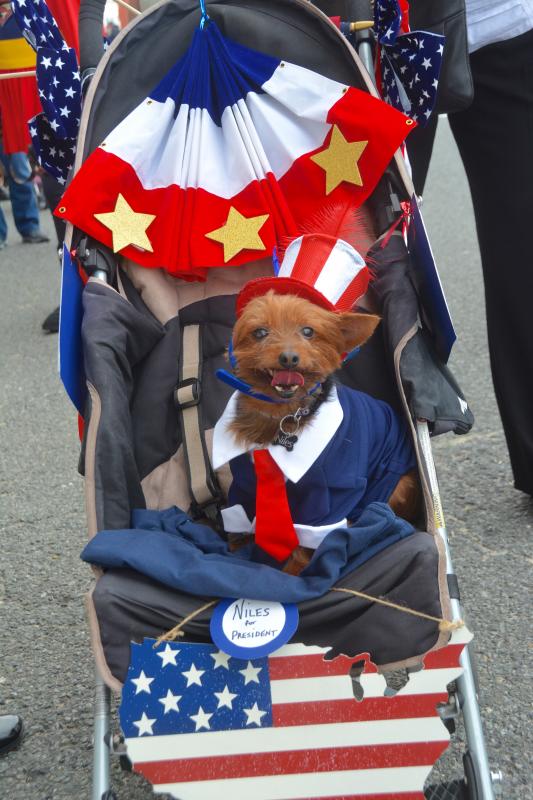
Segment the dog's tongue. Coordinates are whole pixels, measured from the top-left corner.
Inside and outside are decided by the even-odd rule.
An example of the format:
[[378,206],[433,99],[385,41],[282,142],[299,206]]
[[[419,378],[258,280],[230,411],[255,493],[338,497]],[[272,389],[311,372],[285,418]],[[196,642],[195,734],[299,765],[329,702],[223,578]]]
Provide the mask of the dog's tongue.
[[304,385],[304,376],[300,373],[287,370],[273,372],[271,383],[272,386],[280,385],[287,386],[297,385],[302,386]]

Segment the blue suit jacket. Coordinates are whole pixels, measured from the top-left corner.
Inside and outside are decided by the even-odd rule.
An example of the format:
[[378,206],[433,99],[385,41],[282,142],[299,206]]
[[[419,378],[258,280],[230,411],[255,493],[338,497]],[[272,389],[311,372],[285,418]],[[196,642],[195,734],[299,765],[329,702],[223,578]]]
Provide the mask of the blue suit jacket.
[[[374,501],[387,501],[401,476],[416,465],[416,459],[406,424],[388,404],[344,386],[337,386],[332,397],[322,404],[312,425],[306,426],[292,453],[282,452],[281,446],[270,446],[269,450],[287,477],[286,488],[293,521],[299,525],[322,526],[345,520],[355,521],[367,505]],[[228,506],[242,505],[251,521],[255,516],[255,495],[256,481],[254,468],[250,454],[246,452],[229,459],[233,480],[229,493]],[[312,449],[315,441],[320,438],[321,422],[327,427],[334,414],[338,421],[330,426],[333,432],[328,441],[319,443],[317,457],[313,459]],[[291,474],[295,475],[290,459],[296,464],[301,455],[310,465],[297,480],[291,480],[283,464],[289,465]],[[219,440],[217,462],[222,463],[221,444]]]

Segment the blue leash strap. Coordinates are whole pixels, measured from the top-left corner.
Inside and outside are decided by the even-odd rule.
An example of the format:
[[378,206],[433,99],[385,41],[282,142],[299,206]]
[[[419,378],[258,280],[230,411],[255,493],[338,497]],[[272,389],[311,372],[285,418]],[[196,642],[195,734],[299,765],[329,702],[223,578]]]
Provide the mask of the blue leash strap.
[[247,395],[270,403],[283,402],[282,400],[278,401],[264,394],[253,391],[249,384],[248,384],[226,370],[222,369],[216,370],[216,377],[233,388]]
[[[260,400],[271,403],[284,403],[287,401],[282,399],[278,400],[261,393],[254,391],[251,386],[233,374],[223,369],[219,369],[214,373],[218,379],[235,389],[247,395]],[[317,391],[321,384],[317,382],[307,394],[310,395]]]
[[[287,401],[281,399],[277,400],[271,397],[253,390],[250,385],[235,375],[224,369],[218,369],[215,374],[218,379],[240,392],[256,399],[271,403],[283,403]],[[237,360],[234,353],[232,337],[228,346],[228,359],[233,370],[237,370]],[[345,356],[343,364],[355,357],[361,348],[357,347]],[[321,384],[318,381],[306,394],[313,395],[319,388]]]
[[233,343],[233,341],[231,337],[228,348],[228,358],[231,366],[233,370],[236,370],[237,366],[237,360],[234,354]]
[[343,365],[352,360],[359,352],[361,348],[358,346],[352,350],[347,353],[343,360]]

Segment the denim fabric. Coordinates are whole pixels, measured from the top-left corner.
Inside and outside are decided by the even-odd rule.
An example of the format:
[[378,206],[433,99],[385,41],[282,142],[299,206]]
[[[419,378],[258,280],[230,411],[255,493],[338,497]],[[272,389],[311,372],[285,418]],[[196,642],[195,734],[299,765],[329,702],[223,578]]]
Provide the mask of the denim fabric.
[[30,163],[27,155],[23,152],[10,154],[9,156],[2,153],[2,158],[9,172],[9,177],[17,183],[19,184],[27,182],[31,177],[32,172]]
[[[15,225],[22,237],[39,232],[39,213],[33,185],[29,180],[31,176],[31,169],[26,153],[17,153],[7,156],[0,147],[0,159],[4,166],[9,190]],[[4,215],[0,211],[0,242],[7,238],[7,227]]]
[[0,244],[6,241],[7,235],[7,225],[6,221],[5,216],[0,205]]

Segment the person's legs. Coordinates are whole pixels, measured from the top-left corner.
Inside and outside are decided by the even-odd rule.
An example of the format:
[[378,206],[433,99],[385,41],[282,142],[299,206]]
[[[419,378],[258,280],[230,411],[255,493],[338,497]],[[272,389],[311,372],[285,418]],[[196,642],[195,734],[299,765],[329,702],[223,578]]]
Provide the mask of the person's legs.
[[15,225],[23,240],[33,243],[45,242],[49,239],[41,234],[39,228],[39,213],[35,194],[31,180],[31,167],[25,153],[18,153],[7,155],[0,153],[1,158],[6,173]]
[[12,180],[9,181],[11,202],[15,224],[18,231],[23,238],[39,233],[39,218],[37,204],[32,184],[30,182],[19,184]]
[[0,248],[2,248],[7,238],[7,223],[2,209],[0,206]]
[[35,195],[31,180],[31,168],[26,153],[16,153],[8,156],[8,179],[15,226],[22,237],[28,236],[39,231],[39,214]]
[[[61,219],[53,215],[54,210],[58,204],[64,191],[64,187],[54,178],[48,173],[45,170],[42,174],[42,182],[44,194],[51,212],[56,232],[59,257],[61,262],[61,257],[62,247],[65,235],[66,223]],[[42,329],[48,333],[58,333],[59,329],[59,307],[56,307],[45,319],[42,324]]]
[[58,248],[61,248],[65,237],[66,224],[64,220],[54,215],[54,211],[58,204],[66,188],[60,184],[55,178],[45,171],[42,172],[42,182],[44,194],[53,219],[58,244]]
[[512,40],[485,47],[470,56],[476,94],[473,103],[467,110],[450,116],[449,121],[463,161],[471,189],[484,276],[489,347],[495,391],[509,450],[516,488],[533,495],[533,317],[531,309],[533,294],[533,262],[530,233],[533,208],[533,30]]
[[7,161],[8,165],[8,176],[14,180],[17,184],[26,183],[31,180],[32,172],[30,162],[25,152],[18,152],[4,157]]

